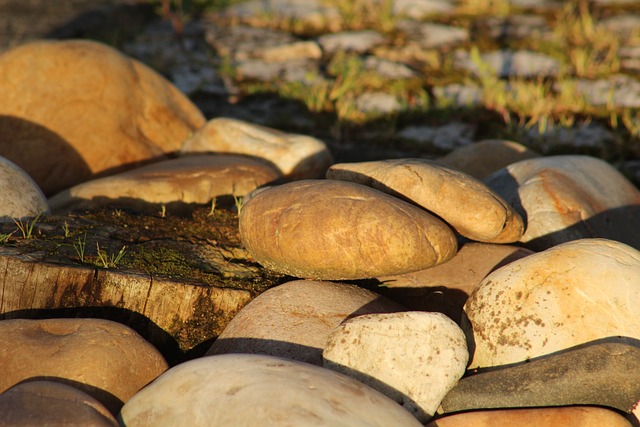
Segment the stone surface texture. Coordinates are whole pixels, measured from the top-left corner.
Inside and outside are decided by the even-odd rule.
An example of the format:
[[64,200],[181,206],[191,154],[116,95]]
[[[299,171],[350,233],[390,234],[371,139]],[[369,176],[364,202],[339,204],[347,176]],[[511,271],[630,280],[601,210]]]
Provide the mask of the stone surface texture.
[[34,217],[42,213],[49,213],[49,208],[46,198],[38,186],[25,171],[15,164],[7,159],[0,157],[0,192],[1,196],[0,211],[0,221],[11,221],[15,218]]

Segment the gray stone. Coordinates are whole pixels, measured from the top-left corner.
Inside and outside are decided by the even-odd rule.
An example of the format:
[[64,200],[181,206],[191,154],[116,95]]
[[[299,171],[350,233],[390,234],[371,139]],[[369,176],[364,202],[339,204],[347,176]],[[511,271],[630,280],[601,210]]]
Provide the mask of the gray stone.
[[34,180],[23,170],[18,166],[4,157],[0,157],[0,199],[2,203],[0,205],[0,221],[12,221],[19,218],[34,217],[42,213],[49,213],[49,208],[46,198]]
[[418,73],[417,73],[406,65],[401,63],[375,57],[376,56],[368,56],[363,63],[364,69],[373,70],[379,75],[385,78],[394,80],[407,79],[413,78],[418,76]]
[[599,21],[598,24],[602,26],[610,32],[614,34],[622,40],[626,40],[634,34],[639,34],[638,30],[640,27],[640,14],[626,14],[624,15],[616,15],[605,18]]
[[579,80],[575,81],[575,87],[579,94],[583,95],[590,104],[597,106],[606,106],[610,108],[616,107],[629,108],[640,108],[640,81],[630,76],[622,75],[616,75],[594,81],[584,80]]
[[449,0],[393,0],[393,14],[417,20],[420,20],[428,16],[435,15],[439,15],[451,13],[455,10],[455,5],[453,1]]
[[620,48],[618,52],[620,59],[621,63],[620,64],[621,68],[628,72],[640,73],[640,46],[626,46]]
[[397,134],[400,138],[418,143],[425,146],[431,146],[439,150],[448,152],[456,148],[468,145],[473,143],[474,130],[470,125],[460,122],[452,122],[442,126],[437,127],[425,126],[410,126],[403,129]]
[[402,306],[378,294],[356,286],[347,284],[306,280],[298,280],[289,282],[267,290],[249,303],[232,319],[210,348],[206,355],[233,353],[261,354],[282,357],[322,366],[322,352],[332,331],[344,320],[360,315],[381,312],[392,312],[405,310]]
[[482,103],[484,97],[482,88],[474,84],[464,84],[455,83],[443,86],[437,86],[432,89],[438,106],[443,107],[453,106],[458,107],[470,107],[477,106]]
[[237,78],[243,80],[253,80],[268,81],[281,80],[287,82],[306,82],[310,74],[315,72],[317,68],[317,62],[302,59],[279,62],[271,62],[261,59],[249,59],[240,61],[236,65],[235,70]]
[[125,426],[150,425],[159,427],[183,425],[187,419],[192,427],[216,426],[221,427],[256,426],[277,427],[287,426],[384,427],[393,426],[420,427],[420,423],[399,405],[378,392],[351,378],[321,367],[271,356],[231,354],[200,358],[175,366],[130,399],[122,409],[119,418]]
[[438,412],[449,413],[470,410],[497,408],[553,407],[558,406],[588,405],[610,407],[629,413],[637,403],[640,396],[640,348],[637,340],[625,340],[624,338],[610,337],[602,340],[591,342],[544,357],[530,360],[526,363],[480,371],[462,378],[445,397]]
[[376,31],[369,30],[363,31],[355,31],[336,33],[324,35],[318,38],[318,42],[326,54],[330,55],[339,51],[343,51],[360,53],[364,53],[378,45],[382,44],[385,40],[383,35]]
[[395,96],[384,92],[366,92],[356,98],[356,108],[367,115],[368,113],[375,114],[389,114],[398,112],[401,108],[401,105]]
[[523,134],[523,138],[527,144],[538,147],[544,152],[548,152],[560,149],[579,150],[587,150],[594,153],[600,153],[615,142],[615,137],[611,130],[596,122],[589,123],[579,123],[570,128],[559,126],[551,126],[543,130],[535,126],[525,130]]
[[464,28],[431,23],[404,20],[397,23],[397,29],[407,34],[409,40],[415,42],[423,48],[433,48],[466,42],[469,38],[469,31]]
[[492,38],[512,40],[512,39],[535,38],[539,39],[551,36],[551,31],[544,16],[532,15],[511,15],[507,17],[490,17],[481,23],[488,28],[489,33]]
[[[556,60],[546,55],[540,53],[528,51],[524,51],[500,50],[481,54],[480,60],[501,78],[514,77],[551,77],[557,75],[560,68],[560,63]],[[454,66],[459,69],[467,70],[473,74],[479,75],[481,70],[478,66],[467,52],[458,51],[454,60]]]

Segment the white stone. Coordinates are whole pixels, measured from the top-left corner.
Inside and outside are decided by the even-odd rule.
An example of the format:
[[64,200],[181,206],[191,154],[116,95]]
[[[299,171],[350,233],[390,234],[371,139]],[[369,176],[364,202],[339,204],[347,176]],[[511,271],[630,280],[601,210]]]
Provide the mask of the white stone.
[[158,427],[172,427],[187,424],[192,427],[252,427],[256,426],[275,427],[304,427],[319,426],[356,427],[421,426],[419,422],[401,407],[378,392],[351,378],[317,366],[269,356],[231,354],[218,356],[205,357],[183,363],[172,368],[130,399],[122,409],[119,418],[127,426],[148,425]]
[[522,362],[596,340],[616,336],[640,339],[640,252],[624,244],[604,239],[584,239],[563,244],[511,263],[495,271],[486,277],[470,296],[464,308],[469,320],[469,333],[473,334],[476,348],[470,368],[496,366]]
[[[560,68],[560,63],[556,60],[546,55],[540,53],[528,51],[523,51],[501,50],[481,54],[480,59],[491,70],[499,77],[503,78],[512,77],[536,77],[555,76],[558,72]],[[466,70],[477,75],[480,74],[480,69],[467,52],[458,53],[454,61],[455,67]]]
[[389,114],[391,113],[398,112],[402,107],[395,96],[384,92],[367,92],[357,97],[356,104],[357,109],[365,113]]
[[424,423],[433,415],[446,394],[464,374],[469,356],[463,331],[448,317],[440,313],[412,312],[364,315],[356,317],[341,324],[330,337],[323,353],[324,365],[334,370],[347,374],[380,391],[401,404],[419,420]]
[[409,126],[401,130],[398,134],[401,138],[414,141],[423,145],[432,146],[443,151],[448,151],[471,144],[473,141],[474,130],[470,125],[460,122],[452,122],[445,125],[437,127],[425,126]]
[[32,178],[23,170],[18,166],[4,157],[0,157],[0,198],[1,202],[0,213],[0,221],[11,221],[15,218],[34,217],[42,213],[49,213],[49,208],[45,196]]
[[405,16],[409,18],[419,20],[431,15],[442,14],[446,14],[454,11],[455,7],[454,2],[447,0],[393,0],[393,14],[401,16]]
[[377,31],[369,30],[364,31],[353,31],[329,34],[319,37],[318,42],[325,53],[332,54],[338,51],[347,51],[363,53],[384,42],[384,36]]
[[398,23],[397,28],[401,31],[407,33],[410,40],[416,42],[423,48],[430,49],[447,45],[465,42],[469,39],[469,31],[463,28],[431,23],[404,20]]

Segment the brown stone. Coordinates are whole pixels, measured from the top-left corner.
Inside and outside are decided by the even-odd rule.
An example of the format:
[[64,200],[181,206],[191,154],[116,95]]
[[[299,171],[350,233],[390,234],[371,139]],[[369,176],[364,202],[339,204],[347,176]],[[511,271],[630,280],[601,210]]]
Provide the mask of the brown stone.
[[47,196],[108,171],[125,170],[178,150],[186,137],[205,123],[202,113],[168,81],[142,63],[127,57],[110,47],[96,42],[95,41],[42,41],[26,44],[4,53],[0,57],[0,91],[2,98],[0,105],[0,154],[23,168],[38,184]]
[[167,369],[168,365],[158,351],[130,328],[115,322],[99,319],[54,319],[32,320],[13,319],[0,322],[0,364],[2,371],[0,378],[0,390],[4,391],[26,379],[55,378],[73,385],[97,399],[114,413],[135,393]]

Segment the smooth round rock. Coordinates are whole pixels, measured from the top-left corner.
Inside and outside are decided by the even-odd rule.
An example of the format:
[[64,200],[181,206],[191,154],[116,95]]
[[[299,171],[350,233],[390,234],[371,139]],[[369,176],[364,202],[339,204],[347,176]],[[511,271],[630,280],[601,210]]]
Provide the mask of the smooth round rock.
[[640,191],[612,166],[602,160],[588,156],[567,155],[530,159],[512,164],[486,178],[485,183],[516,208],[526,223],[526,230],[520,241],[535,250],[542,250],[564,242],[578,239],[599,237],[619,241],[640,249]]
[[376,389],[398,402],[423,423],[433,416],[445,395],[464,374],[469,356],[464,333],[452,320],[440,313],[411,312],[384,314],[372,314],[355,317],[342,323],[330,336],[323,354],[324,366],[351,376]]
[[581,344],[613,336],[621,336],[640,339],[640,252],[624,244],[604,239],[584,239],[566,243],[511,263],[489,274],[470,296],[464,308],[469,321],[467,326],[475,341],[475,352],[470,368],[495,366],[524,362],[533,358],[551,354]]
[[516,142],[506,140],[494,139],[484,140],[455,149],[446,155],[437,159],[438,162],[461,171],[478,179],[482,180],[493,173],[513,163],[532,158],[541,157],[538,153]]
[[272,270],[297,277],[322,280],[359,279],[410,272],[430,267],[446,261],[455,255],[457,248],[456,236],[443,222],[421,209],[371,188],[355,183],[331,180],[304,180],[262,190],[250,197],[241,210],[239,221],[240,236],[245,247],[260,264]]
[[0,157],[0,221],[11,221],[15,218],[34,217],[42,213],[49,213],[49,208],[46,199],[38,186],[28,174],[18,166],[7,159]]
[[333,165],[327,172],[327,178],[356,182],[408,200],[439,216],[463,236],[476,241],[496,243],[509,243],[518,241],[524,231],[524,226],[521,218],[509,205],[483,183],[468,175],[438,163],[424,159],[394,159],[357,163],[345,163]]
[[242,427],[247,426],[300,427],[315,426],[356,427],[421,426],[419,422],[400,406],[380,393],[351,378],[317,366],[270,356],[237,354],[205,357],[183,363],[172,368],[134,396],[123,407],[119,417],[125,426],[151,425],[158,427],[183,425],[187,419],[190,426]]
[[53,319],[33,320],[12,319],[0,321],[0,342],[12,344],[0,346],[0,366],[2,370],[0,377],[0,393],[22,381],[32,378],[53,377],[69,383],[94,397],[114,413],[136,392],[167,369],[168,365],[158,351],[129,327],[115,322],[99,319]]
[[0,154],[20,166],[35,180],[46,195],[54,194],[106,171],[113,172],[132,168],[144,162],[178,150],[186,137],[206,123],[203,115],[191,101],[163,77],[138,61],[129,58],[107,45],[87,40],[70,40],[66,41],[39,41],[22,45],[0,55],[0,91],[2,98],[0,105]]
[[299,280],[286,283],[270,289],[255,298],[232,319],[208,351],[207,355],[238,353],[263,354],[287,358],[322,366],[322,353],[331,332],[344,320],[352,317],[371,313],[403,311],[402,306],[374,292],[352,285],[340,283],[303,280]]
[[401,275],[380,277],[376,278],[380,283],[385,295],[402,304],[411,310],[428,311],[435,311],[443,313],[459,324],[461,319],[464,305],[468,297],[476,287],[489,273],[511,262],[529,255],[534,252],[517,246],[468,242],[463,245],[452,259],[435,267]]
[[280,170],[283,175],[291,180],[314,178],[322,177],[327,169],[333,162],[332,157],[325,143],[315,138],[304,135],[292,134],[230,118],[216,118],[207,122],[204,126],[185,141],[182,147],[182,153],[206,152],[236,154],[251,156],[265,160]]
[[97,400],[76,388],[69,385],[54,381],[37,380],[24,382],[19,384],[0,394],[0,426],[42,426],[115,427],[119,425],[113,415]]
[[585,427],[589,426],[629,427],[633,425],[621,415],[609,409],[597,407],[578,406],[576,407],[539,408],[493,410],[489,411],[477,411],[446,416],[433,421],[426,426],[429,427],[511,427],[515,426],[522,427]]
[[245,196],[260,186],[277,180],[281,176],[277,170],[259,161],[240,156],[198,155],[163,161],[115,175],[82,183],[60,193],[48,200],[53,211],[57,212],[75,209],[93,209],[110,205],[116,202],[134,206],[145,203],[163,204],[176,202],[206,204],[214,197],[225,195]]

